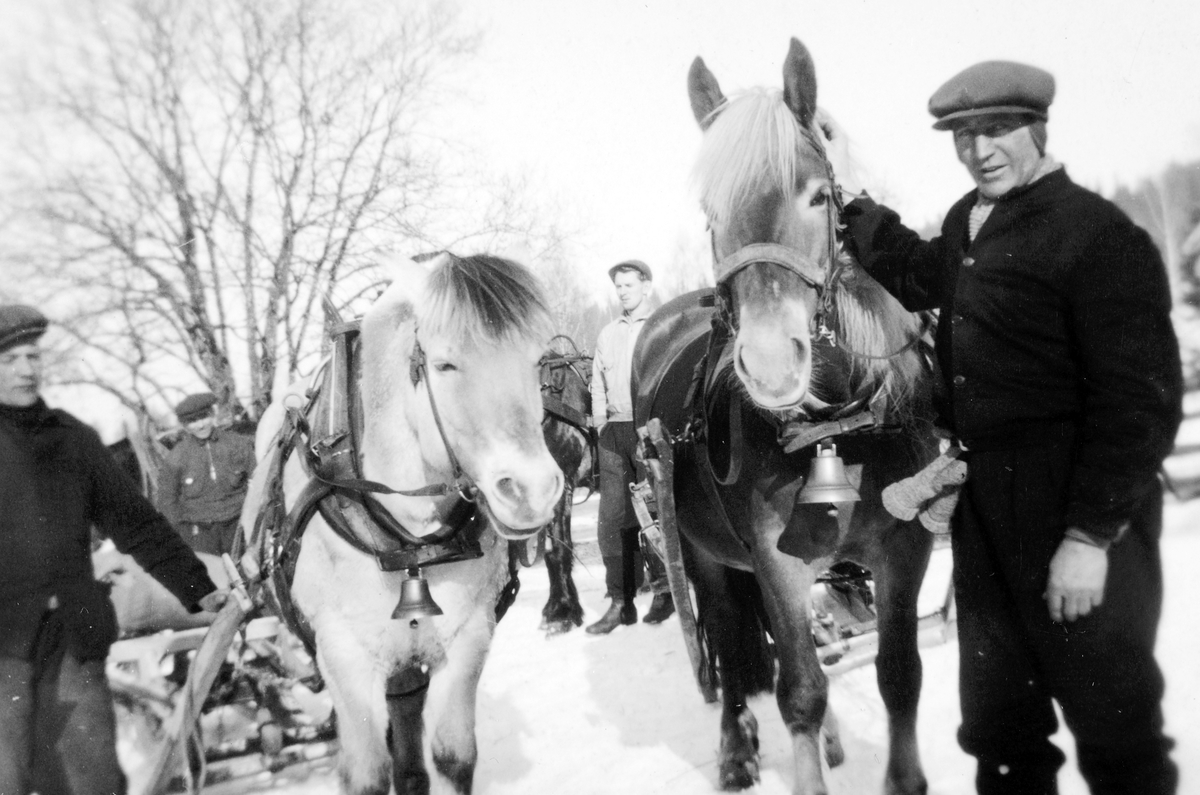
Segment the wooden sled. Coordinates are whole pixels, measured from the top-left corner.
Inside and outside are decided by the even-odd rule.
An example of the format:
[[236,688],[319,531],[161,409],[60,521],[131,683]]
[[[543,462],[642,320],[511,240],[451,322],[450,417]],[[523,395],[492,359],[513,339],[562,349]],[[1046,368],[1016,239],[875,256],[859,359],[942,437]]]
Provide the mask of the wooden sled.
[[[318,758],[331,757],[336,751],[336,743],[322,741],[285,749],[283,725],[266,707],[259,705],[256,717],[257,744],[262,753],[232,755],[210,764],[200,724],[203,711],[224,664],[239,654],[253,655],[258,651],[276,652],[280,646],[280,621],[274,616],[245,620],[253,605],[230,558],[224,555],[224,563],[231,576],[231,596],[209,627],[163,632],[116,642],[110,651],[107,663],[108,682],[115,696],[130,699],[161,720],[161,739],[130,778],[130,795],[158,795],[167,792],[199,793],[207,785]],[[165,657],[193,652],[186,681],[175,693],[158,673]],[[193,775],[192,764],[199,759],[200,775]]]

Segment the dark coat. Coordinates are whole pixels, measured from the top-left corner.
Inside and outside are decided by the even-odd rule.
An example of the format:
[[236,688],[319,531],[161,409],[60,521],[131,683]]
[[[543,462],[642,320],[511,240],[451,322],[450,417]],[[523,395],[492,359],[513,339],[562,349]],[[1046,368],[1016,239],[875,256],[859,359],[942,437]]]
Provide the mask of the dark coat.
[[204,566],[125,474],[120,471],[95,432],[67,412],[49,409],[41,402],[27,409],[0,406],[0,655],[22,656],[28,653],[41,620],[55,602],[68,629],[68,642],[81,659],[102,658],[117,635],[116,621],[106,587],[94,580],[91,558],[91,530],[94,525],[194,612],[200,599],[216,589]]
[[1074,184],[1061,168],[998,201],[972,243],[968,235],[968,217],[977,192],[964,196],[948,212],[939,237],[927,242],[901,224],[895,213],[864,198],[846,206],[847,239],[860,263],[910,310],[940,309],[936,350],[948,391],[943,416],[959,438],[980,448],[1029,445],[1051,434],[1074,437],[1073,465],[1067,485],[1066,523],[1107,541],[1116,537],[1133,504],[1151,489],[1181,421],[1182,379],[1178,345],[1170,319],[1171,301],[1167,276],[1160,256],[1149,236],[1107,200]]
[[223,429],[214,429],[209,439],[201,441],[185,431],[180,441],[168,452],[157,483],[159,507],[169,520],[178,526],[193,523],[223,522],[239,517],[255,464],[254,443],[250,437]]

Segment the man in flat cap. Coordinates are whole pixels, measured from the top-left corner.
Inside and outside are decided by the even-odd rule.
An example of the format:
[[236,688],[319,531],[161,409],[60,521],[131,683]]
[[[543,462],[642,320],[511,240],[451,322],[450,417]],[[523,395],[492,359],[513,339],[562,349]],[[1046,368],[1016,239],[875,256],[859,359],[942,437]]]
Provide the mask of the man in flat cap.
[[170,519],[194,551],[216,555],[232,552],[238,529],[238,523],[248,484],[256,463],[252,438],[217,426],[215,414],[216,396],[207,392],[187,395],[175,408],[176,416],[186,432],[169,452],[159,475],[158,494],[161,510]]
[[633,353],[637,338],[651,312],[649,299],[653,276],[648,265],[638,260],[626,260],[609,269],[623,313],[602,329],[595,345],[591,389],[593,420],[599,433],[600,467],[600,501],[597,535],[606,574],[607,595],[612,601],[602,618],[585,629],[589,634],[607,634],[620,625],[634,624],[638,618],[634,597],[644,579],[643,566],[649,570],[654,598],[643,622],[659,624],[675,611],[663,562],[651,550],[643,555],[639,541],[640,526],[631,501],[630,485],[642,479],[636,459],[637,437],[634,427],[631,382]]
[[96,526],[191,610],[218,610],[228,594],[215,588],[203,565],[115,463],[94,430],[66,412],[48,408],[39,395],[42,369],[39,340],[48,325],[45,316],[29,306],[0,305],[0,792],[7,795],[125,793],[126,783],[116,756],[114,711],[105,671],[105,659],[119,628],[106,585],[94,580],[91,557],[91,527]]
[[[945,383],[943,420],[964,449],[969,473],[951,524],[960,653],[961,746],[977,758],[978,792],[1035,795],[1057,792],[1055,776],[1065,757],[1048,739],[1056,730],[1055,700],[1076,740],[1080,770],[1094,793],[1173,794],[1178,782],[1160,707],[1165,683],[1152,653],[1163,595],[1159,547],[1163,493],[1157,476],[1181,420],[1181,368],[1165,265],[1149,236],[1109,202],[1074,183],[1046,150],[1048,110],[1054,95],[1054,79],[1041,69],[1017,63],[987,62],[970,67],[936,90],[928,105],[937,129],[951,131],[957,155],[976,187],[949,209],[939,236],[925,243],[889,210],[860,195],[846,206],[847,241],[862,265],[910,310],[939,310],[936,352]],[[846,166],[845,137],[827,114],[820,121],[842,190],[858,195]]]

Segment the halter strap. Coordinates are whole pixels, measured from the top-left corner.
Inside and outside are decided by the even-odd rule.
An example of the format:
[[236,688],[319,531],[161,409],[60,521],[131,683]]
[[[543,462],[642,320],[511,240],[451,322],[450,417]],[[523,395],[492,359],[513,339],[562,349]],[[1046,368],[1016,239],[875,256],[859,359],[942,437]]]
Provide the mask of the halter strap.
[[715,274],[717,283],[721,284],[751,264],[764,263],[779,265],[795,273],[805,282],[815,289],[822,290],[825,286],[827,275],[827,269],[816,262],[802,255],[796,249],[776,243],[755,243],[744,246],[715,263]]
[[467,501],[474,501],[475,486],[465,474],[446,435],[432,390],[431,380],[428,376],[425,354],[414,331],[413,349],[410,355],[410,377],[415,387],[423,379],[435,423],[452,468],[453,476],[453,486]]

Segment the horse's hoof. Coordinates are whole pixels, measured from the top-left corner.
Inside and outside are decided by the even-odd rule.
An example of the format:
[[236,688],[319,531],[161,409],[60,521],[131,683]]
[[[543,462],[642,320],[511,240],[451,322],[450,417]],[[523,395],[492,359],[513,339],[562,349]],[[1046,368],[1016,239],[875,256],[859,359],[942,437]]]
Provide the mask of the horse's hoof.
[[558,620],[551,622],[549,621],[543,622],[542,627],[547,637],[553,637],[567,633],[577,625],[568,620]]
[[723,791],[734,791],[747,789],[755,785],[759,780],[759,766],[757,760],[746,760],[741,762],[729,761],[722,764],[720,774],[720,786]]
[[890,777],[886,780],[884,789],[885,795],[927,795],[928,787],[927,782],[922,773],[917,775],[908,777],[908,780],[903,781]]
[[834,768],[840,766],[845,760],[845,752],[838,736],[824,733],[822,739],[825,758],[830,768]]

